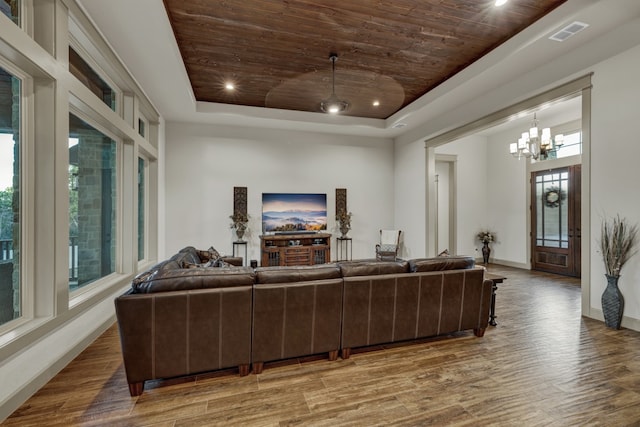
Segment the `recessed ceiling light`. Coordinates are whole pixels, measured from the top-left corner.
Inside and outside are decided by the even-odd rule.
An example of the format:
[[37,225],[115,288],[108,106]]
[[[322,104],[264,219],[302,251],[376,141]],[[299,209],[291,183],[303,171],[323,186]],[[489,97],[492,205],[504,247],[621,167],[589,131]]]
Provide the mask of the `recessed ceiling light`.
[[372,104],[372,105],[376,107],[380,105],[380,102],[378,100],[374,100]]
[[494,5],[497,6],[501,6],[505,4],[509,0],[495,0],[495,1]]
[[225,89],[229,91],[231,91],[235,90],[235,85],[233,83],[229,82],[228,82],[226,83],[225,84]]

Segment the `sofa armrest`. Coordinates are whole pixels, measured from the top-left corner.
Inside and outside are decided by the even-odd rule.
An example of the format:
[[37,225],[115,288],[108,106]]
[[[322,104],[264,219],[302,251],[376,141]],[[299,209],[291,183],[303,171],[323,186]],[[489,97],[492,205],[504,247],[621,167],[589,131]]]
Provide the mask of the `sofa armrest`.
[[193,268],[175,268],[156,271],[144,277],[140,280],[136,280],[132,283],[132,287],[135,293],[161,293],[173,291],[181,291],[210,288],[223,288],[239,286],[249,286],[253,285],[255,279],[253,270],[249,267],[217,268],[218,267],[197,267]]
[[145,380],[173,377],[238,366],[241,373],[247,373],[251,359],[251,332],[252,286],[236,286],[238,287],[139,294],[126,293],[116,298],[115,305],[125,370],[132,395],[141,394]]

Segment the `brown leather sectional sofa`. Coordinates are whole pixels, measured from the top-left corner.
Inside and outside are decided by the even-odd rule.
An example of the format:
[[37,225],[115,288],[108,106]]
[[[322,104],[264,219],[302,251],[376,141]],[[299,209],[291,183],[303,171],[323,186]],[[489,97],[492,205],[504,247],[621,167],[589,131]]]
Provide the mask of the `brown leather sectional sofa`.
[[480,338],[488,324],[492,282],[484,279],[484,268],[475,266],[472,257],[445,257],[399,261],[356,261],[301,267],[197,267],[183,268],[185,264],[192,266],[199,264],[198,251],[189,247],[134,279],[131,290],[117,298],[115,302],[126,374],[131,396],[141,395],[146,380],[175,377],[238,366],[240,375],[262,372],[265,362],[325,353],[334,361],[341,349],[343,358],[348,358],[354,348],[434,336],[470,329]]
[[430,337],[465,330],[474,330],[475,336],[482,337],[488,322],[492,282],[484,279],[484,267],[474,267],[474,260],[470,257],[441,257],[398,262],[347,263],[341,266],[344,281],[341,342],[342,358],[348,358],[352,348]]

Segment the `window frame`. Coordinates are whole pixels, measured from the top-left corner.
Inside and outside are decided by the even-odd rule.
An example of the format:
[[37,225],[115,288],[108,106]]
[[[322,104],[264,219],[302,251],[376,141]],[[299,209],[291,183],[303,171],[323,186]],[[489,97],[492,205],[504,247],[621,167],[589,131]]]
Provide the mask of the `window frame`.
[[17,24],[5,15],[2,12],[0,15],[2,15],[19,28],[27,33],[31,27],[28,23],[30,22],[25,18],[28,16],[27,11],[27,7],[25,3],[29,2],[31,7],[31,0],[19,0],[20,2],[18,9],[18,17],[19,23]]
[[[97,312],[101,316],[112,309],[112,298],[130,286],[130,281],[137,269],[155,263],[158,253],[158,229],[159,141],[163,138],[161,117],[143,91],[75,0],[45,1],[21,0],[21,27],[5,16],[0,17],[0,66],[21,80],[20,196],[21,316],[0,326],[0,360],[11,359],[25,349],[40,345],[43,337],[62,334],[61,338],[69,342],[77,335],[72,330],[75,324],[87,325],[94,335],[100,326],[95,321]],[[117,181],[116,272],[88,284],[72,293],[68,285],[69,248],[68,195],[68,144],[70,111],[116,142]],[[139,150],[148,160],[147,192],[149,203],[145,217],[147,224],[147,261],[136,264],[137,256],[133,234],[135,217],[134,184],[134,164]],[[112,110],[70,73],[68,67],[68,46],[73,47],[116,93],[116,110]],[[145,139],[138,135],[134,116],[143,112],[148,124]],[[131,98],[131,106],[125,106],[124,96]],[[91,312],[96,312],[87,319],[80,318]]]
[[561,159],[569,157],[582,155],[583,152],[582,133],[581,129],[574,129],[572,130],[568,130],[563,133],[565,139],[569,135],[573,135],[577,134],[578,136],[579,142],[574,144],[565,144],[557,149],[557,153],[561,151],[562,147],[567,146],[574,146],[574,145],[579,147],[579,153],[575,154],[569,154],[561,156],[557,156],[556,159]]
[[[144,210],[144,233],[143,237],[144,249],[144,254],[142,258],[139,258],[139,225],[139,209],[140,203],[138,191],[136,199],[137,202],[135,210],[136,210],[136,245],[137,271],[145,267],[149,259],[149,209],[150,205],[149,188],[149,180],[150,176],[149,167],[150,162],[147,156],[143,153],[139,151],[136,157],[139,159],[143,160],[144,168],[143,174],[144,184],[144,198],[143,202]],[[136,171],[139,173],[139,161],[137,161]]]
[[35,318],[34,284],[33,279],[34,275],[33,260],[30,250],[36,243],[33,228],[34,219],[33,212],[35,205],[32,176],[35,169],[33,154],[33,85],[33,76],[17,65],[0,56],[0,67],[20,80],[20,123],[19,127],[20,133],[20,163],[19,167],[20,215],[19,237],[20,245],[19,251],[20,255],[20,316],[1,325],[0,326],[0,338],[5,332],[20,327]]
[[[96,289],[100,289],[104,286],[108,285],[119,279],[122,275],[122,248],[124,243],[122,229],[122,216],[124,213],[122,208],[123,198],[122,189],[123,191],[123,140],[91,118],[91,117],[72,104],[69,104],[69,113],[74,115],[101,133],[115,142],[116,148],[116,204],[115,209],[116,215],[116,229],[113,234],[116,240],[115,259],[115,266],[114,271],[82,286],[72,290],[67,281],[67,286],[69,293],[70,306],[74,305],[74,301],[83,300],[82,295],[95,293]],[[67,199],[69,198],[67,185]],[[67,166],[70,162],[67,158]]]
[[146,140],[148,140],[148,121],[144,115],[140,113],[138,115],[138,122],[136,125],[136,129],[139,135]]
[[[68,48],[72,48],[81,58],[109,87],[115,94],[115,108],[112,108],[102,101],[98,96],[94,94],[100,101],[102,103],[119,116],[122,117],[123,107],[123,90],[116,84],[114,80],[109,77],[107,72],[105,72],[98,62],[92,56],[88,51],[76,38],[71,31],[69,34],[69,43]],[[72,17],[70,15],[70,21],[73,21]],[[82,81],[81,83],[86,87],[86,86]]]

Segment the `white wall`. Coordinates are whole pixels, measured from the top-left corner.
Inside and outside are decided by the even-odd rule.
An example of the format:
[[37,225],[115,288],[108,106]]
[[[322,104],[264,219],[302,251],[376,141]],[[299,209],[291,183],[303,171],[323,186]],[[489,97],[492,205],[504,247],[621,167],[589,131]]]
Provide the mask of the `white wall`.
[[[490,191],[488,187],[488,172],[490,167],[487,158],[487,142],[485,137],[474,135],[435,148],[437,154],[457,155],[457,191],[456,195],[457,213],[457,255],[469,255],[479,258],[483,257],[478,249],[482,246],[476,239],[477,233],[483,229],[496,230],[496,223],[493,218],[488,216],[488,204],[487,195]],[[493,244],[491,257],[498,256],[499,252],[498,245]]]
[[455,247],[450,240],[450,210],[454,208],[450,204],[450,192],[452,191],[450,179],[450,175],[453,168],[450,162],[436,161],[437,193],[437,236],[436,251],[439,253],[447,249]]
[[394,201],[395,227],[403,231],[401,239],[401,248],[400,256],[406,259],[426,257],[426,204],[425,200],[426,188],[425,150],[423,141],[417,141],[413,143],[400,146],[396,145],[394,152],[394,168],[395,178]]
[[527,208],[529,204],[527,200],[528,181],[527,174],[527,159],[516,160],[509,152],[509,143],[519,135],[519,130],[508,130],[489,137],[487,145],[487,155],[489,163],[487,186],[490,190],[487,194],[487,202],[489,207],[491,222],[497,235],[497,242],[491,246],[495,249],[491,254],[501,261],[516,266],[528,266],[527,252],[528,239]]
[[[640,169],[638,163],[640,156],[640,140],[637,129],[640,118],[640,82],[637,77],[640,73],[640,45],[607,61],[602,62],[594,67],[591,118],[592,143],[591,160],[591,230],[593,243],[591,249],[591,288],[590,299],[591,307],[597,310],[601,309],[600,299],[606,284],[604,276],[605,271],[600,254],[597,250],[597,240],[600,234],[601,219],[605,216],[610,217],[618,214],[628,219],[631,223],[640,224],[640,191],[637,186],[640,181]],[[624,266],[619,284],[625,299],[625,306],[623,326],[631,326],[628,318],[635,319],[635,328],[640,327],[640,255],[637,254]]]
[[[380,228],[394,227],[393,214],[394,181],[393,144],[391,140],[366,137],[340,136],[305,132],[176,123],[168,123],[166,129],[166,250],[167,256],[188,245],[205,248],[212,245],[222,253],[230,254],[235,235],[229,227],[233,206],[233,186],[245,186],[248,190],[249,230],[245,237],[249,242],[249,259],[259,260],[259,236],[261,232],[261,197],[263,192],[326,193],[328,205],[328,232],[339,235],[335,219],[335,188],[347,188],[347,208],[352,214],[353,258],[370,258],[374,256]],[[336,255],[333,238],[332,257]]]

